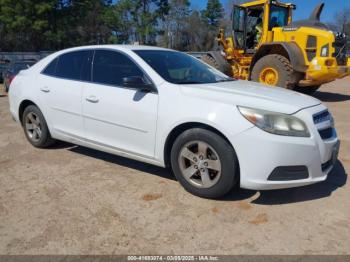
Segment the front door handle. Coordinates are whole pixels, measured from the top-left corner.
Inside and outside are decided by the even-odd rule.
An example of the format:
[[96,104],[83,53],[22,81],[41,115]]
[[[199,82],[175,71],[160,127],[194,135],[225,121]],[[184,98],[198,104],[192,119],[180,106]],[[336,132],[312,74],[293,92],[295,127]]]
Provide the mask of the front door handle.
[[98,103],[99,101],[99,99],[95,96],[90,96],[86,98],[87,101],[93,103]]
[[47,87],[41,87],[40,89],[41,91],[46,93],[50,92],[50,89]]

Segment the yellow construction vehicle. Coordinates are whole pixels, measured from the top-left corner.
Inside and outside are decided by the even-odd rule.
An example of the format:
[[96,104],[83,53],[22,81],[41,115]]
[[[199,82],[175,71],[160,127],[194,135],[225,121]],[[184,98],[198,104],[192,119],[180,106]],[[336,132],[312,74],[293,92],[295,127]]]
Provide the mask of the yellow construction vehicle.
[[310,93],[318,89],[320,85],[350,75],[350,61],[347,57],[347,37],[342,33],[331,32],[325,24],[320,22],[320,17],[324,4],[317,5],[309,19],[293,22],[292,13],[297,7],[293,4],[269,0],[258,0],[234,6],[232,14],[232,32],[227,38],[222,28],[217,38],[218,43],[222,50],[218,52],[209,52],[202,56],[202,60],[228,74],[236,78],[255,81],[274,86],[278,86]]

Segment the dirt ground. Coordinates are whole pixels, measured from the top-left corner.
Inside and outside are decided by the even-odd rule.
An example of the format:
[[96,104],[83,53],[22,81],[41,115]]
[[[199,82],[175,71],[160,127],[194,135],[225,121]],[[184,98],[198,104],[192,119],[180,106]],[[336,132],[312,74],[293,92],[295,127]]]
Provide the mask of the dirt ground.
[[335,117],[338,134],[342,141],[339,161],[327,181],[310,186],[293,189],[262,192],[239,190],[218,201],[202,199],[189,194],[175,181],[170,171],[149,165],[85,148],[62,143],[49,150],[35,149],[27,143],[20,127],[9,117],[7,97],[0,97],[0,254],[209,254],[350,254],[350,183],[346,183],[350,167],[350,77],[324,86],[314,95],[327,104]]

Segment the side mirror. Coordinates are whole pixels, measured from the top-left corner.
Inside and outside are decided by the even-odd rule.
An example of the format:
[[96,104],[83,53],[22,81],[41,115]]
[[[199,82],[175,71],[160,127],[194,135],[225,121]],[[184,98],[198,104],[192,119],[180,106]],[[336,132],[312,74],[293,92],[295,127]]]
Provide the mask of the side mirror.
[[127,77],[123,78],[123,86],[128,88],[137,89],[144,92],[150,92],[154,91],[153,85],[145,82],[143,78],[139,76],[130,76],[132,77]]

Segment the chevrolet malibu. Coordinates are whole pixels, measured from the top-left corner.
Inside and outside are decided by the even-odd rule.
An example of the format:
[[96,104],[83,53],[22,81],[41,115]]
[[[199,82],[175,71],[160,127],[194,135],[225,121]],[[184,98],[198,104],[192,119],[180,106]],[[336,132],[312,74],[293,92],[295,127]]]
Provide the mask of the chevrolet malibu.
[[195,195],[208,198],[217,198],[226,194],[236,185],[246,189],[265,190],[302,186],[325,180],[337,160],[339,144],[331,114],[320,101],[308,96],[279,88],[266,87],[259,84],[232,79],[195,58],[180,52],[155,47],[106,45],[81,47],[64,50],[50,55],[30,68],[19,73],[12,82],[9,95],[11,115],[21,125],[28,140],[33,146],[41,148],[50,147],[57,139],[164,167],[171,166],[177,179],[185,189]]

